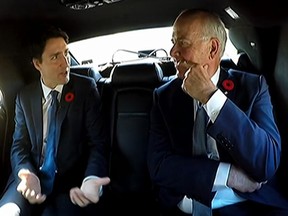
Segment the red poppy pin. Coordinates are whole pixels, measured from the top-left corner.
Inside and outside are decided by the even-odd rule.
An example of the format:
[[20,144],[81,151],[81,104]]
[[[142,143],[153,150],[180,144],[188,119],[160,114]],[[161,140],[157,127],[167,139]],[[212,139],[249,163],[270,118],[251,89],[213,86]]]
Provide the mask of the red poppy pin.
[[69,92],[65,95],[65,101],[67,102],[71,102],[74,100],[74,96],[75,97],[73,93]]
[[227,94],[227,91],[230,91],[234,89],[234,82],[231,80],[227,79],[223,81],[222,84],[223,88],[226,90],[225,94]]

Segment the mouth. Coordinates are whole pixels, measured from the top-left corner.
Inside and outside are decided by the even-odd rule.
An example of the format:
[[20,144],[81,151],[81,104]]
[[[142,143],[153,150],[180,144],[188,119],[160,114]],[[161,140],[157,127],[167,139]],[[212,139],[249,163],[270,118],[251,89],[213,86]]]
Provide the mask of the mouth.
[[185,71],[189,69],[190,66],[189,65],[187,61],[185,60],[180,60],[175,62],[175,67],[176,67],[178,71],[185,70]]
[[67,75],[69,73],[69,69],[66,70],[62,72],[63,75]]
[[63,72],[59,73],[59,76],[65,78],[63,77],[67,77],[67,76],[69,72],[70,71],[61,71]]

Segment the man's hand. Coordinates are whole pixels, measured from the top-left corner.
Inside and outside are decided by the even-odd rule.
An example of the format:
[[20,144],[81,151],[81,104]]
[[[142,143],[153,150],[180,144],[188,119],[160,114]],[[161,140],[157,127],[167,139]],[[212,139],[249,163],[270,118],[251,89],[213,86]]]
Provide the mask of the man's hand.
[[96,203],[99,201],[100,197],[101,187],[110,183],[110,178],[106,177],[102,178],[92,178],[87,180],[82,183],[81,188],[76,187],[71,189],[70,192],[70,198],[73,204],[78,205],[81,207],[84,207],[91,203]]
[[182,89],[188,94],[195,99],[199,101],[203,104],[206,104],[207,102],[213,94],[217,89],[217,88],[213,83],[211,80],[211,75],[209,75],[208,70],[208,65],[200,66],[202,65],[197,64],[193,64],[187,71],[185,74],[184,81],[183,79]]
[[21,180],[17,188],[17,191],[21,193],[31,204],[38,204],[42,203],[46,200],[46,196],[42,194],[41,193],[41,188],[39,178],[33,173],[28,170],[24,169],[21,169],[18,174],[18,176]]
[[227,182],[227,186],[231,188],[233,188],[241,192],[255,192],[253,191],[258,190],[261,188],[262,184],[263,184],[267,183],[265,182],[260,183],[255,181],[251,178],[241,169],[233,165],[232,165],[230,170]]

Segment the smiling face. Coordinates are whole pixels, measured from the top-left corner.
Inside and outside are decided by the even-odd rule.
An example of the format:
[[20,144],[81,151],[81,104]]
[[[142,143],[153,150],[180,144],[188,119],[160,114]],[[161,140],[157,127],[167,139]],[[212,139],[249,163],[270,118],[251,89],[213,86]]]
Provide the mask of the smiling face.
[[171,48],[170,55],[175,59],[176,66],[178,73],[177,72],[178,77],[183,78],[185,73],[191,65],[196,64],[204,64],[207,60],[207,41],[202,38],[199,31],[200,23],[196,21],[191,22],[187,19],[178,19],[173,26],[173,30],[172,39],[173,47]]
[[61,84],[65,84],[69,81],[70,61],[68,46],[64,39],[61,36],[56,38],[51,38],[47,40],[44,50],[40,59],[33,58],[33,63],[35,67],[41,74],[41,78],[46,86],[52,88],[52,89]]
[[221,56],[220,45],[219,39],[206,30],[209,20],[205,15],[205,13],[199,13],[191,14],[186,13],[182,14],[176,19],[173,25],[172,41],[173,45],[170,51],[170,55],[173,57],[177,69],[177,73],[178,77],[183,79],[186,71],[192,66],[198,64],[203,66],[208,64],[208,71],[211,76],[215,73],[219,65]]

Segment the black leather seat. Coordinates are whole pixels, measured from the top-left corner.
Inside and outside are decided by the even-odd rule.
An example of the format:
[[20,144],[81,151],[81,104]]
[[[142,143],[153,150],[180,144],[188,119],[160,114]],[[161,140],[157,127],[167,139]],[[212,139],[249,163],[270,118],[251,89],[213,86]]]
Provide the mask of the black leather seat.
[[102,77],[101,74],[93,67],[89,66],[77,65],[78,66],[73,66],[70,68],[70,72],[86,76],[93,78],[97,83]]
[[110,147],[110,168],[109,173],[111,180],[108,191],[108,199],[107,206],[114,206],[110,211],[115,211],[119,214],[130,215],[146,214],[147,215],[159,215],[159,211],[154,211],[157,207],[153,189],[148,172],[146,155],[148,144],[148,140],[150,116],[150,112],[152,104],[153,90],[162,84],[163,75],[160,66],[156,63],[131,63],[129,64],[120,64],[115,66],[112,71],[109,81],[105,83],[102,96],[104,103],[104,109],[109,119],[110,137],[111,146]]
[[15,121],[14,123],[15,109],[15,99],[18,91],[23,87],[25,83],[23,77],[19,76],[20,70],[16,67],[12,67],[11,65],[15,65],[14,62],[9,64],[8,59],[4,65],[1,61],[0,68],[1,71],[0,76],[0,171],[1,175],[0,180],[0,198],[6,184],[11,171],[10,154],[11,145],[13,141],[13,136]]
[[100,96],[102,93],[103,83],[105,79],[102,76],[98,70],[92,66],[84,65],[75,65],[70,68],[70,72],[73,73],[89,77],[95,80],[96,84],[97,84],[97,88],[99,92]]
[[[5,155],[6,151],[5,153],[6,144],[5,146],[6,141],[7,129],[7,123],[8,123],[6,107],[5,107],[3,94],[0,88],[0,156],[1,160],[0,167],[1,175],[4,175],[4,166],[7,163]],[[3,189],[4,189],[4,184],[5,186],[7,177],[0,179],[0,196]]]
[[249,57],[246,53],[242,52],[243,53],[240,53],[237,64],[237,69],[240,70],[241,70],[257,74],[259,74],[259,72],[256,68],[252,63]]
[[221,60],[220,65],[222,67],[226,69],[237,69],[237,66],[232,59],[228,58],[225,58]]

